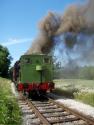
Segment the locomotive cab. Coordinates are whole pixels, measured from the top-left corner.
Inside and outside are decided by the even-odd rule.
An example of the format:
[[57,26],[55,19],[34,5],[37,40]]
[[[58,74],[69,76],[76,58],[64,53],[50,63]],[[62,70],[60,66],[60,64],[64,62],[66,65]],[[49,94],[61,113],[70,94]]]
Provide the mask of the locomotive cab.
[[20,71],[19,76],[18,89],[19,91],[23,91],[27,93],[27,92],[29,93],[33,93],[31,92],[36,91],[38,93],[43,92],[52,91],[53,88],[54,90],[53,77],[53,68],[52,57],[44,54],[34,54],[30,55],[25,55],[21,56],[20,61]]

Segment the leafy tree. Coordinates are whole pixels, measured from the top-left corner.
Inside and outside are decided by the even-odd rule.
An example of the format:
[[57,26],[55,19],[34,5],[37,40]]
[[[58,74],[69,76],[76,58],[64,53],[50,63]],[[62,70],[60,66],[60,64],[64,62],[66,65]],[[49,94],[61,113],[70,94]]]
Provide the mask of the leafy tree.
[[0,76],[4,77],[8,77],[8,72],[11,61],[12,58],[11,57],[9,52],[7,48],[0,45]]

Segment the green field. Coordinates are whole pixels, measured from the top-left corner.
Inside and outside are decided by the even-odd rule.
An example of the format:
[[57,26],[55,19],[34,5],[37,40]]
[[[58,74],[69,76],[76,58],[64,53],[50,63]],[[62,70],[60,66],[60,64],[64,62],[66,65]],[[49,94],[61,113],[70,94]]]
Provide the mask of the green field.
[[10,85],[11,81],[8,80],[0,77],[0,124],[5,125],[20,125],[21,119],[20,114],[21,114],[18,106],[16,98],[13,96],[11,89],[11,83]]
[[54,80],[55,84],[55,88],[56,88],[54,92],[61,95],[65,97],[72,98],[79,100],[83,102],[91,105],[94,106],[94,80],[90,80],[76,79],[58,79],[60,80],[56,79],[58,80]]

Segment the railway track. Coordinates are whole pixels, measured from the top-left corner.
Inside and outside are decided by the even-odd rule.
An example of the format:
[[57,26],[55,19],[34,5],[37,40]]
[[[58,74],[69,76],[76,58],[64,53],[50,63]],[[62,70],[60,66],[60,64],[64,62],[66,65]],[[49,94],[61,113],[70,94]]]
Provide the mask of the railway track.
[[20,95],[19,102],[19,104],[22,110],[24,116],[25,116],[23,120],[24,120],[24,121],[23,125],[94,125],[94,119],[88,117],[83,115],[84,114],[81,114],[74,110],[72,110],[66,107],[62,104],[62,105],[56,102],[52,99],[48,99],[40,101],[36,101],[30,100],[25,97],[22,95]]

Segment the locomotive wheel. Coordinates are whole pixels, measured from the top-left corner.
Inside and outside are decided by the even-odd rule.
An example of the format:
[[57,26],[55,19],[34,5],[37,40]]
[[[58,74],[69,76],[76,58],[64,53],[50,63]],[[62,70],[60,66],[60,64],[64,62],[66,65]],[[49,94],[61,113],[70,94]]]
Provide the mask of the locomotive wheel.
[[45,98],[46,92],[46,91],[32,90],[34,91],[30,91],[29,94],[29,98],[37,100],[40,99],[38,100]]
[[29,98],[34,98],[35,99],[36,98],[38,94],[37,94],[36,90],[33,90],[29,92]]

